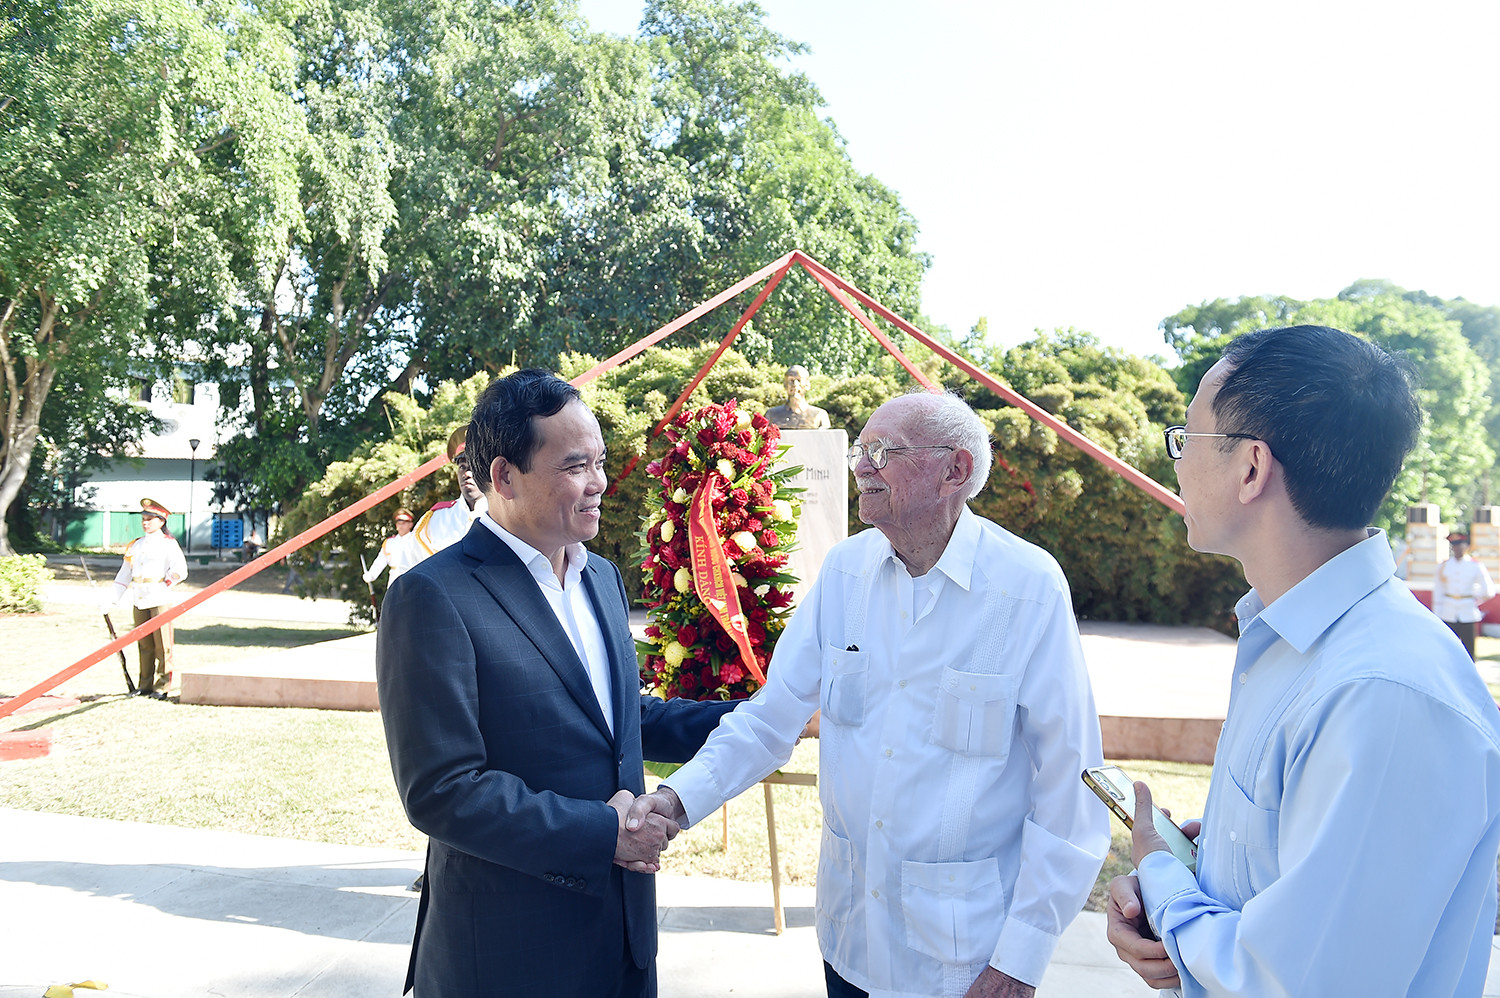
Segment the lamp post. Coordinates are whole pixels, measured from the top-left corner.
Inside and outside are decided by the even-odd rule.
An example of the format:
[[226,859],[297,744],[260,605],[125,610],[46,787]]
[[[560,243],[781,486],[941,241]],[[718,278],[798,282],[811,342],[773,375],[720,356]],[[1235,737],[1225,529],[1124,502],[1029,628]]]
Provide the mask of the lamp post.
[[185,530],[186,550],[191,553],[191,523],[193,512],[193,493],[195,473],[196,450],[201,441],[197,438],[190,438],[188,442],[190,446],[190,467],[188,512]]

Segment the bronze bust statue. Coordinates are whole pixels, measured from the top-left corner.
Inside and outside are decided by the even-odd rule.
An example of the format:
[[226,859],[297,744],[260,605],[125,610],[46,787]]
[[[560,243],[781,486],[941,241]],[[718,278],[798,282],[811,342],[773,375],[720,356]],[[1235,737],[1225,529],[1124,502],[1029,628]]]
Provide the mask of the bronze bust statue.
[[807,403],[806,396],[810,383],[810,373],[798,364],[787,369],[784,382],[787,396],[785,404],[773,407],[766,412],[766,418],[779,427],[786,429],[830,429],[830,419],[825,409]]

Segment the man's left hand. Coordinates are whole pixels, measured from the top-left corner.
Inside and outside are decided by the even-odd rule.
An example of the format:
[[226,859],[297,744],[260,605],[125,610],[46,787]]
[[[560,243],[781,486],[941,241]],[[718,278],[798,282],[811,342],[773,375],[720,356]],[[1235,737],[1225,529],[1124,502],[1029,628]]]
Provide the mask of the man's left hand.
[[1136,811],[1133,822],[1132,835],[1132,862],[1138,869],[1142,860],[1147,855],[1156,851],[1169,851],[1169,846],[1155,827],[1152,807],[1153,803],[1150,789],[1144,782],[1136,781],[1134,787],[1136,802]]
[[1025,984],[996,969],[992,966],[986,966],[965,994],[965,998],[1032,998],[1036,992],[1034,986]]

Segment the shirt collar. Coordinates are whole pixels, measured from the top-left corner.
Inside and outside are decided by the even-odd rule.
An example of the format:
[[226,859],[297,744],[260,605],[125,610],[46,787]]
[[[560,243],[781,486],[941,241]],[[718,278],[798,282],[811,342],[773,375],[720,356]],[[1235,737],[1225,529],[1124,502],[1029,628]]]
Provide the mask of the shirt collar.
[[[965,505],[961,510],[948,543],[933,569],[941,573],[966,591],[970,589],[981,528],[978,517]],[[879,561],[892,560],[906,570],[888,539],[882,533],[877,550]]]
[[[501,540],[506,543],[541,585],[557,585],[557,579],[550,562],[545,555],[501,526],[485,508],[476,518]],[[578,581],[589,556],[582,543],[573,543],[565,548],[566,566],[562,588],[569,588]]]
[[1370,528],[1365,539],[1329,560],[1268,606],[1264,606],[1257,591],[1252,590],[1237,605],[1241,634],[1256,620],[1261,620],[1300,653],[1304,653],[1336,621],[1353,606],[1375,589],[1395,576],[1395,563],[1384,531]]

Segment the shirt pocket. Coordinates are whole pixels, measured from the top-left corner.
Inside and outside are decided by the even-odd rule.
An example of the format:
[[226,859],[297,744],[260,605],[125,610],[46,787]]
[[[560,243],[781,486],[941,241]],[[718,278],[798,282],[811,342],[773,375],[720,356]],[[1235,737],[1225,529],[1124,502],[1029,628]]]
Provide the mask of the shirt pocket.
[[1219,845],[1229,845],[1233,881],[1240,907],[1251,898],[1265,890],[1279,878],[1279,810],[1267,810],[1255,805],[1232,779],[1226,782],[1231,802],[1229,829],[1215,837]]
[[868,653],[844,649],[825,648],[823,652],[822,671],[823,678],[820,706],[823,718],[837,724],[856,726],[864,721],[868,679]]
[[1017,676],[972,673],[945,667],[939,682],[933,724],[933,742],[962,755],[983,756],[1002,762],[1008,757],[1011,742],[1019,680]]
[[816,886],[816,903],[818,917],[840,925],[847,923],[853,906],[854,886],[852,847],[850,841],[837,834],[825,821],[823,825]]
[[947,964],[975,964],[988,961],[993,953],[1007,908],[1007,902],[996,857],[975,861],[940,863],[902,862],[902,909],[908,947]]

